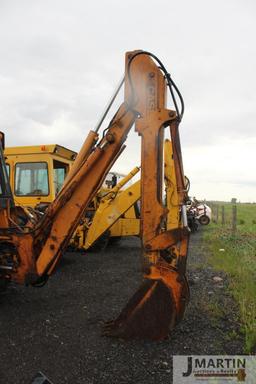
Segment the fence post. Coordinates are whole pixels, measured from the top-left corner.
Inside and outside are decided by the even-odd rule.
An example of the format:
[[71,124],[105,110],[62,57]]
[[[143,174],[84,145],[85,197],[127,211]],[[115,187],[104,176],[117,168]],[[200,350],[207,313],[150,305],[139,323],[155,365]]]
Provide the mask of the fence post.
[[222,206],[221,215],[222,219],[221,222],[224,227],[225,224],[225,208],[226,207]]
[[213,222],[216,223],[216,205],[214,204],[212,204],[212,208]]
[[237,207],[238,206],[234,205],[232,207],[232,232],[235,233],[237,228]]
[[219,214],[219,207],[217,204],[216,209],[216,221],[218,224]]

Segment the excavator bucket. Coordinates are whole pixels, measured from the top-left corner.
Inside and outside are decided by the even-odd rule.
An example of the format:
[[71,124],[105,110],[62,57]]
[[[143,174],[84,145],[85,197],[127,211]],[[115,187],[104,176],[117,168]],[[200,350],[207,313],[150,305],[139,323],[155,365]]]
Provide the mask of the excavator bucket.
[[175,271],[166,272],[159,279],[150,278],[146,278],[144,282],[132,297],[122,311],[116,320],[108,322],[105,325],[103,334],[109,336],[125,339],[163,340],[168,337],[169,333],[182,318],[187,303],[189,298],[189,290],[186,278],[181,276]]

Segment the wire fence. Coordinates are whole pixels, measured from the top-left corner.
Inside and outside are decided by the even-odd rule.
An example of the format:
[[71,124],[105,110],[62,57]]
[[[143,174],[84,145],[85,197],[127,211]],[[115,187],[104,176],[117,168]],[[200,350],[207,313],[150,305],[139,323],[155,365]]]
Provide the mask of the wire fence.
[[238,214],[237,216],[238,207],[236,203],[222,204],[218,203],[208,202],[207,205],[211,207],[212,213],[212,222],[216,224],[222,225],[223,227],[231,229],[235,233],[237,229],[237,225],[240,224],[241,218],[239,222],[238,219]]

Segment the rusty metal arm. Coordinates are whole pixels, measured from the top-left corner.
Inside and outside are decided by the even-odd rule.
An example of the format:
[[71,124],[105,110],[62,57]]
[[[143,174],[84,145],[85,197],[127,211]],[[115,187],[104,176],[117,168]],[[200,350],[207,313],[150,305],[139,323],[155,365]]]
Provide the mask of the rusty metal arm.
[[96,146],[92,147],[89,155],[85,152],[85,162],[81,156],[79,166],[70,179],[64,186],[53,202],[48,208],[45,214],[38,223],[28,230],[20,235],[16,233],[12,234],[12,242],[15,246],[17,251],[18,266],[12,276],[12,280],[17,282],[35,285],[40,284],[53,272],[57,262],[67,246],[87,207],[90,202],[96,194],[113,164],[124,149],[124,143],[128,133],[135,121],[137,113],[130,109],[126,103],[123,103],[112,120],[105,134]]
[[49,207],[41,223],[34,241],[35,247],[41,249],[36,262],[37,275],[47,274],[51,273],[56,262],[67,245],[72,235],[88,205],[98,190],[111,167],[124,148],[123,144],[129,131],[134,123],[136,116],[134,112],[128,109],[126,104],[123,104],[111,124],[106,134],[86,160],[75,174],[64,187],[53,203]]
[[[141,228],[143,271],[145,280],[115,320],[106,324],[105,334],[125,338],[139,338],[157,340],[166,338],[170,329],[182,318],[189,295],[189,291],[185,273],[185,261],[187,252],[188,232],[183,226],[167,231],[166,226],[168,210],[162,201],[163,191],[163,151],[164,129],[168,127],[177,126],[182,116],[175,106],[176,111],[168,110],[166,106],[166,79],[162,72],[151,58],[149,53],[138,53],[133,56],[134,60],[128,64],[129,71],[128,76],[129,80],[127,92],[135,107],[139,112],[139,117],[136,121],[135,129],[141,137]],[[183,171],[177,130],[173,129],[172,133],[174,161],[177,183],[176,187],[179,194],[179,203],[184,200]]]

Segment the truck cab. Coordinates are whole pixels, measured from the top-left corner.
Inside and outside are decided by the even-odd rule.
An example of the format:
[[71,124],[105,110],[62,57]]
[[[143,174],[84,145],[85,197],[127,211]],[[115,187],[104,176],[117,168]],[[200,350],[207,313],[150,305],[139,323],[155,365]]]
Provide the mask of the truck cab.
[[9,176],[10,184],[14,199],[16,204],[19,205],[34,207],[40,205],[47,205],[52,202],[62,186],[65,177],[73,163],[77,153],[71,150],[56,144],[50,144],[50,145],[28,146],[11,147],[5,148],[4,153],[6,161],[7,171]]

